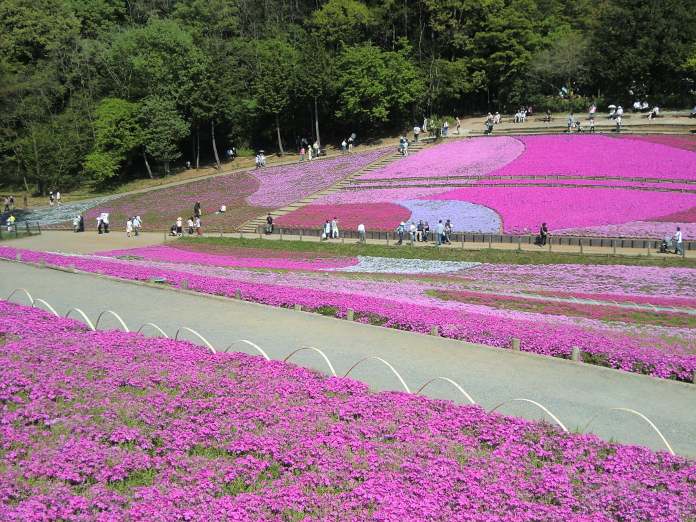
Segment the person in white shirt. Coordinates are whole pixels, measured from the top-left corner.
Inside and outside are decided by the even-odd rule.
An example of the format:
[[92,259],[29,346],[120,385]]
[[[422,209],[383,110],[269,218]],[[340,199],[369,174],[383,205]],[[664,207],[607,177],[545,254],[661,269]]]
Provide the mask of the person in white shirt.
[[683,255],[683,244],[682,233],[680,227],[678,226],[674,235],[675,250],[675,254]]
[[365,243],[366,241],[366,231],[364,223],[360,223],[357,228],[359,236],[359,242],[361,243]]
[[336,217],[334,217],[330,224],[331,230],[331,237],[334,239],[340,238],[339,237],[338,221]]
[[141,219],[139,215],[137,215],[133,220],[133,229],[136,237],[137,236],[138,236],[140,232],[141,226],[142,228],[142,223]]
[[55,195],[56,203],[59,207],[61,203],[61,195],[60,191],[57,191]]
[[188,234],[191,235],[194,233],[194,224],[193,217],[189,217],[187,221]]
[[416,226],[414,222],[411,222],[409,226],[409,231],[411,243],[416,241]]
[[419,138],[419,135],[421,131],[421,129],[420,127],[416,125],[413,129],[414,139],[415,142],[418,142]]
[[198,236],[201,236],[202,234],[202,230],[200,217],[195,217],[194,222],[194,227]]
[[127,237],[131,237],[131,235],[133,231],[133,225],[131,217],[130,219],[129,217],[126,223],[126,231]]
[[178,236],[182,236],[183,232],[183,221],[182,217],[178,216],[176,220],[176,233]]

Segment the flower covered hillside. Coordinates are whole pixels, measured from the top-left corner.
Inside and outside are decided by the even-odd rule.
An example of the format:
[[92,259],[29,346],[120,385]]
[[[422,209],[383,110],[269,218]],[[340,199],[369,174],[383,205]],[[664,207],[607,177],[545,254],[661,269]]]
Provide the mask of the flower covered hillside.
[[116,332],[90,332],[43,312],[0,301],[0,447],[0,519],[10,521],[65,520],[411,520],[426,520],[679,521],[696,517],[696,463],[636,447],[605,443],[590,435],[564,434],[549,425],[488,414],[483,410],[401,393],[370,393],[364,385],[345,379],[329,379],[304,369],[241,354],[211,354],[192,344]]

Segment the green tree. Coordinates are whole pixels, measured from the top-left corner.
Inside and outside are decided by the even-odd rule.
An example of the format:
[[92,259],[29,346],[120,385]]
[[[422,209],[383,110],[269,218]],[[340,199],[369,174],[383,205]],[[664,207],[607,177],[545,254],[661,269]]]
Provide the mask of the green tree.
[[379,125],[402,118],[423,93],[425,85],[416,68],[409,60],[405,50],[394,52],[390,51],[386,52],[369,44],[346,48],[339,58],[337,68],[338,107],[336,111],[336,116],[352,124],[368,126]]
[[588,61],[588,41],[582,34],[576,31],[571,31],[558,34],[553,37],[549,46],[536,54],[530,64],[530,73],[552,87],[555,95],[564,86],[568,91],[568,95],[572,98],[578,85],[585,82],[588,71],[587,59]]
[[178,112],[173,101],[156,96],[150,96],[143,101],[138,118],[138,123],[143,130],[142,136],[146,154],[158,161],[163,163],[165,175],[170,173],[170,163],[181,156],[179,142],[188,136],[190,127]]
[[254,94],[260,111],[273,117],[275,122],[278,146],[280,154],[284,154],[280,124],[280,115],[288,109],[292,97],[297,89],[297,81],[298,67],[300,56],[297,50],[287,42],[277,39],[268,39],[258,42],[255,47],[256,55],[256,66],[253,84]]
[[330,0],[318,10],[313,12],[309,20],[310,26],[317,37],[331,48],[336,49],[343,45],[354,45],[360,43],[367,34],[369,29],[375,22],[370,9],[364,4],[356,0]]

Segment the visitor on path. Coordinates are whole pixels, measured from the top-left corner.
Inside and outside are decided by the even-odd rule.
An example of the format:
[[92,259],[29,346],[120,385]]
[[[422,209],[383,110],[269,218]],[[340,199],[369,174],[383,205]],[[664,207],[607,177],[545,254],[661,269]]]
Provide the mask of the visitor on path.
[[353,152],[353,148],[355,140],[355,134],[353,133],[348,139],[348,152],[351,153]]
[[406,227],[405,222],[401,221],[399,225],[396,227],[395,232],[397,233],[398,239],[397,245],[402,245]]
[[305,160],[305,148],[303,147],[301,147],[299,153],[299,157],[300,155],[299,161],[302,162]]
[[696,106],[694,106],[690,113],[689,118],[696,118]]
[[176,220],[176,232],[177,236],[181,237],[183,234],[183,219],[180,215]]
[[190,216],[187,221],[187,226],[189,236],[194,234],[194,223],[193,216]]
[[591,119],[590,120],[589,123],[590,133],[595,133],[595,120],[593,116],[589,118]]
[[622,116],[620,115],[618,116],[617,116],[615,120],[616,124],[616,132],[619,133],[621,132],[622,122]]
[[648,115],[648,119],[651,120],[659,116],[659,114],[660,110],[658,106],[656,106],[655,105]]
[[9,212],[10,210],[10,208],[9,197],[5,196],[4,199],[4,208],[3,212]]
[[200,236],[202,235],[202,229],[200,217],[195,217],[194,222],[194,227],[197,235]]
[[419,243],[423,241],[424,229],[424,224],[423,220],[420,220],[416,228],[416,239]]
[[500,113],[496,111],[495,115],[493,117],[493,125],[495,125],[500,124],[501,120],[501,117]]
[[438,246],[442,245],[445,232],[445,228],[443,223],[440,219],[436,227],[436,241]]
[[7,220],[7,231],[10,232],[15,225],[16,218],[15,217],[15,216],[11,214]]
[[460,134],[461,122],[461,121],[459,117],[456,117],[456,132],[458,136]]
[[430,229],[428,221],[425,221],[423,232],[423,241],[426,242],[429,240]]
[[589,113],[588,115],[589,119],[593,119],[595,115],[597,108],[595,103],[591,103],[593,104],[589,107]]
[[326,221],[324,225],[322,236],[322,240],[329,240],[331,237],[331,224],[329,220],[326,220]]
[[570,112],[567,122],[567,132],[570,133],[571,133],[574,126],[574,116],[572,112]]
[[226,205],[224,204],[222,204],[219,209],[218,214],[222,214],[226,213]]
[[187,159],[185,166],[186,164],[186,169],[189,170],[191,169],[191,162],[188,160]]
[[409,232],[411,244],[412,243],[416,241],[416,236],[417,228],[414,222],[412,220],[409,225]]
[[79,221],[78,232],[83,232],[85,231],[84,220],[84,216],[82,215],[79,216]]
[[450,244],[450,238],[452,234],[453,230],[453,227],[450,219],[447,219],[444,228],[444,242],[448,244]]
[[683,245],[683,239],[681,230],[679,226],[677,226],[676,231],[673,238],[675,246],[675,254],[682,255],[684,254]]
[[315,141],[312,146],[314,157],[317,158],[320,156],[320,149],[318,141]]
[[61,205],[61,195],[60,191],[56,191],[55,195],[56,205],[59,206]]
[[201,217],[202,213],[201,212],[201,205],[199,201],[196,201],[193,208],[194,217]]
[[266,218],[266,223],[265,232],[268,236],[268,234],[272,234],[274,229],[273,218],[269,212]]
[[50,191],[49,194],[49,203],[52,208],[54,205],[55,200],[53,191]]
[[9,200],[10,207],[10,211],[14,211],[15,209],[15,199],[13,195],[10,195]]
[[623,107],[619,105],[616,111],[616,117],[619,118],[623,116],[624,115],[624,111]]
[[424,117],[422,128],[422,132],[425,133],[429,132],[428,131],[428,126],[427,128],[428,122],[428,121],[427,117]]
[[345,139],[341,142],[341,152],[345,154],[347,149],[347,143]]
[[544,223],[542,223],[537,241],[538,246],[542,247],[546,245],[547,243],[548,238],[548,234],[549,234],[547,225],[544,221]]
[[419,140],[419,136],[421,132],[421,128],[417,125],[413,127],[414,141],[415,142],[417,143]]
[[357,228],[359,239],[359,243],[365,243],[366,241],[366,231],[364,223],[360,223]]
[[266,159],[263,151],[258,151],[260,152],[256,155],[255,162],[256,169],[259,169],[266,166]]
[[74,216],[73,221],[72,219],[73,230],[76,234],[79,230],[79,222],[80,216]]
[[133,228],[134,234],[135,236],[139,236],[142,225],[142,221],[139,215],[136,215],[133,219]]
[[103,211],[97,218],[98,230],[98,234],[109,233],[109,213]]
[[448,136],[449,125],[447,120],[445,120],[443,124],[442,131],[443,136],[446,137]]
[[331,222],[331,236],[334,240],[339,238],[339,234],[338,221],[336,217],[335,216]]
[[126,236],[130,238],[133,232],[133,229],[132,218],[128,218],[126,222]]

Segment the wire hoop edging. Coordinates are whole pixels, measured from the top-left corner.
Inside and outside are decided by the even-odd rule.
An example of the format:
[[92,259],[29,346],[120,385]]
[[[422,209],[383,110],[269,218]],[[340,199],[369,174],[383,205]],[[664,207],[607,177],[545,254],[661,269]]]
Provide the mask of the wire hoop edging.
[[150,322],[148,322],[140,326],[136,333],[140,334],[145,327],[150,327],[156,330],[163,336],[168,339],[170,338],[162,328],[155,324]]
[[76,312],[80,314],[87,325],[92,331],[96,331],[96,329],[93,324],[89,318],[81,309],[74,307],[69,309],[66,313],[64,317],[68,319],[72,311]]
[[287,362],[291,357],[300,352],[309,350],[317,353],[324,359],[328,366],[332,375],[336,378],[337,374],[332,364],[327,356],[322,351],[317,348],[310,346],[304,346],[295,350],[288,355],[283,359],[283,362]]
[[7,297],[5,300],[8,301],[18,292],[23,292],[28,298],[31,305],[33,306],[34,300],[34,299],[28,291],[24,288],[15,288]]
[[615,407],[600,412],[590,419],[581,432],[585,433],[589,427],[598,417],[607,412],[618,411],[627,412],[637,416],[647,422],[650,426],[658,435],[666,447],[669,453],[674,456],[675,453],[671,446],[660,430],[657,427],[647,416],[633,409],[620,407]]
[[270,361],[271,359],[264,350],[257,345],[251,341],[245,339],[241,339],[231,343],[228,347],[221,351],[223,353],[228,353],[233,346],[237,344],[243,343],[248,345],[255,349],[265,360]]
[[415,393],[415,395],[419,395],[422,391],[432,383],[439,380],[444,381],[449,383],[458,389],[461,393],[470,403],[470,404],[475,405],[476,403],[468,392],[466,392],[460,385],[450,378],[438,376],[429,380],[418,389]]
[[39,303],[41,304],[57,317],[61,317],[60,316],[56,311],[48,302],[43,299],[39,298],[36,298],[32,304],[32,307],[36,307],[36,304]]
[[111,310],[103,310],[99,315],[95,323],[95,330],[98,329],[99,324],[101,319],[105,314],[109,314],[116,318],[119,322],[126,333],[130,332],[126,324],[120,316],[115,312]]
[[359,365],[368,360],[377,360],[381,362],[387,366],[398,379],[406,392],[411,393],[409,388],[402,377],[390,363],[378,356],[369,356],[361,359],[352,366],[343,376],[347,377],[351,372],[354,369]]
[[179,335],[182,330],[186,330],[199,338],[213,354],[217,353],[215,349],[208,340],[196,331],[188,327],[184,326],[179,328],[176,332],[174,340],[179,340]]
[[552,418],[557,425],[567,434],[568,430],[562,422],[551,412],[544,406],[537,402],[530,399],[522,398],[515,398],[503,402],[499,404],[489,411],[491,413],[495,412],[499,408],[507,404],[514,402],[525,402],[533,404],[539,408]]

